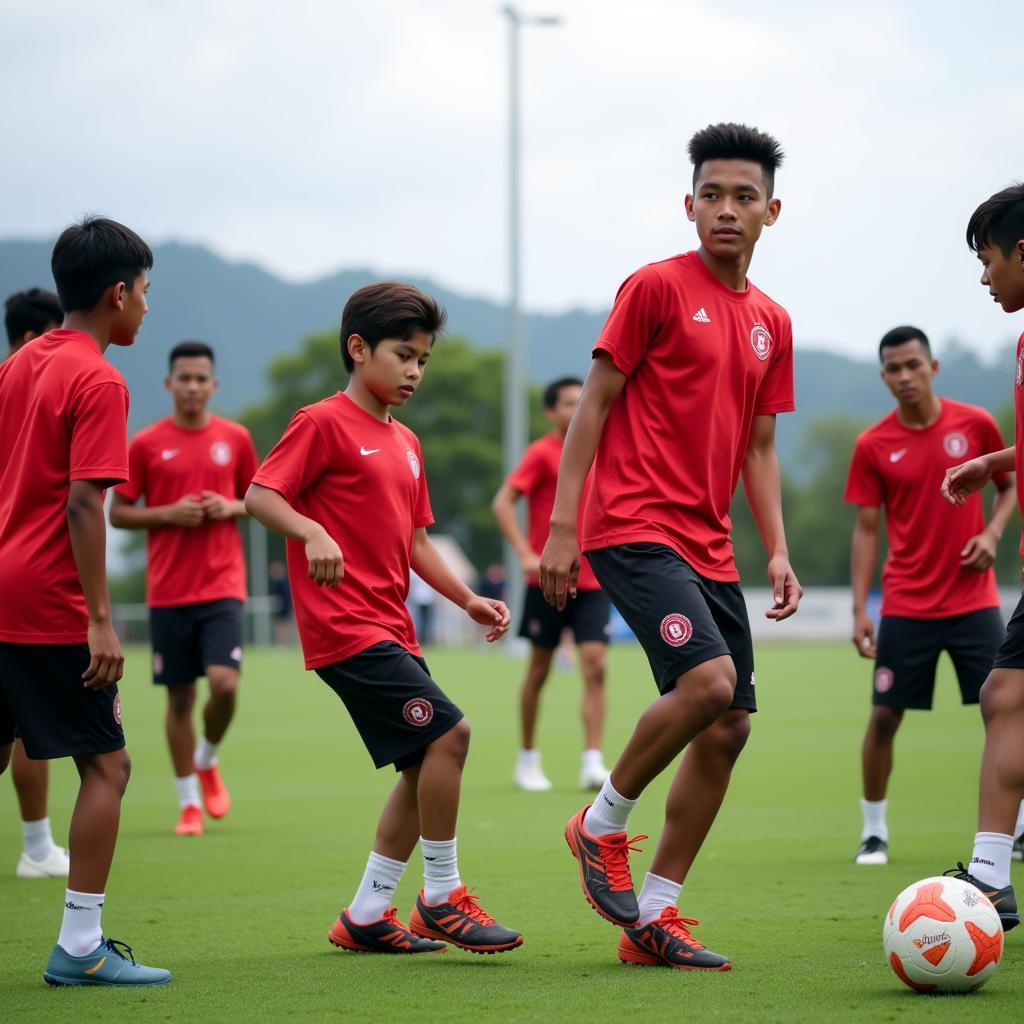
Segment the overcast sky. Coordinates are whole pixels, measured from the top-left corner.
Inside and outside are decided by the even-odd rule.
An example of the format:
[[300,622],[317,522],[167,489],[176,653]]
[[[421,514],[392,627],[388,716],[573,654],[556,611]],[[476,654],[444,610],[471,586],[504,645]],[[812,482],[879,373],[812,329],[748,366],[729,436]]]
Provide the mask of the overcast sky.
[[[788,154],[777,181],[783,216],[762,238],[750,277],[792,312],[797,342],[870,355],[883,331],[900,322],[918,323],[938,341],[957,333],[986,354],[1024,329],[1024,318],[1005,317],[977,284],[978,266],[962,240],[967,217],[980,200],[1024,174],[1024,86],[1020,74],[1024,5],[1019,0],[939,4],[931,0],[841,3],[648,0],[539,0],[530,12],[563,15],[562,26],[524,31],[524,302],[530,309],[606,308],[622,278],[639,265],[693,247],[696,238],[681,205],[691,177],[685,143],[693,131],[717,120],[743,120],[776,134]],[[74,0],[0,0],[0,237],[49,237],[82,211],[100,211],[123,220],[154,242],[173,238],[204,243],[230,258],[252,260],[296,281],[354,265],[427,275],[454,289],[501,300],[506,289],[506,22],[493,0],[288,0],[137,0],[87,4]],[[150,300],[159,303],[159,266]]]

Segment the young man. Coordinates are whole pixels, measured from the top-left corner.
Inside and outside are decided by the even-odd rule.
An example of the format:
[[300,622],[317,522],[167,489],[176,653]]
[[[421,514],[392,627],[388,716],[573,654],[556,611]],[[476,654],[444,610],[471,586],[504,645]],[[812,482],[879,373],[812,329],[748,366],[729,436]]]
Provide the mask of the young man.
[[[571,819],[564,834],[579,865],[583,893],[598,913],[625,929],[617,954],[624,961],[680,968],[726,970],[731,961],[700,946],[675,908],[685,878],[717,814],[756,710],[752,643],[729,534],[729,506],[740,474],[766,550],[774,602],[766,617],[778,621],[795,613],[802,592],[789,561],[782,516],[780,475],[774,442],[776,414],[794,409],[790,316],[746,279],[754,247],[764,227],[776,223],[781,206],[772,189],[782,150],[772,137],[743,125],[719,123],[694,134],[688,147],[694,165],[693,194],[686,197],[687,216],[696,224],[700,250],[648,265],[625,281],[594,350],[594,359],[564,445],[550,535],[541,560],[541,583],[547,600],[562,608],[578,586],[577,507],[596,454],[595,486],[586,505],[582,545],[599,581],[646,651],[661,697],[646,710],[596,800]],[[627,820],[642,791],[688,747],[669,793],[663,835],[637,901],[628,868]]]
[[[31,760],[26,756],[23,742],[15,739],[11,761],[11,773],[21,815],[23,850],[16,867],[16,877],[26,879],[54,877],[67,877],[69,868],[68,852],[54,842],[47,807],[49,775],[48,762]],[[8,339],[10,356],[29,341],[59,327],[63,319],[63,311],[56,295],[39,287],[10,294],[5,302],[5,327]]]
[[[375,843],[355,896],[329,931],[330,942],[355,951],[413,954],[444,950],[446,941],[475,953],[503,952],[521,945],[522,935],[495,922],[461,881],[457,864],[455,832],[462,770],[468,749],[469,729],[463,715],[428,674],[406,606],[410,567],[476,622],[488,627],[487,641],[498,640],[507,630],[510,616],[503,602],[474,595],[449,568],[425,532],[433,521],[419,440],[390,414],[390,406],[403,407],[417,389],[445,315],[431,298],[409,285],[385,281],[356,290],[343,310],[340,338],[342,359],[351,376],[346,390],[299,411],[254,478],[245,500],[248,513],[285,537],[296,618],[307,669],[313,669],[343,700],[377,768],[393,763],[400,775],[380,818]],[[418,838],[423,856],[425,881],[407,927],[390,902]]]
[[[1005,931],[1019,925],[1019,914],[1010,876],[1014,828],[1024,790],[1024,637],[1024,597],[1009,621],[992,669],[983,686],[980,700],[986,735],[980,775],[979,826],[969,867],[957,864],[956,876],[977,886],[997,907]],[[1024,184],[1016,184],[990,197],[975,210],[967,226],[967,242],[982,263],[981,283],[1007,314],[1024,309]],[[982,456],[948,470],[941,488],[945,497],[956,505],[964,505],[972,493],[981,489],[995,475],[1015,470],[1018,503],[1024,507],[1024,333],[1018,340],[1014,391],[1016,416],[1015,445],[998,452]]]
[[[863,829],[854,862],[863,866],[888,862],[887,785],[892,768],[894,738],[906,709],[931,709],[938,656],[946,650],[956,669],[963,703],[975,705],[1004,633],[993,565],[997,544],[1013,510],[1012,474],[999,474],[993,479],[998,495],[987,527],[980,494],[973,495],[964,509],[950,507],[936,489],[946,470],[969,454],[984,455],[1004,448],[998,426],[986,410],[937,396],[932,383],[939,368],[924,332],[906,325],[890,330],[880,341],[881,378],[897,400],[897,409],[857,437],[844,498],[858,507],[852,547],[851,572],[854,617],[853,642],[860,656],[875,659],[872,709],[862,747]],[[880,514],[884,507],[889,551],[883,572],[882,616],[877,644],[867,602],[876,563]]]
[[[200,784],[207,814],[221,819],[230,809],[230,796],[220,776],[217,752],[234,714],[242,653],[246,571],[237,519],[245,515],[243,498],[258,462],[249,432],[241,425],[208,412],[208,404],[217,387],[212,349],[203,342],[185,341],[171,349],[166,386],[174,401],[174,414],[139,432],[129,446],[130,479],[115,490],[110,512],[112,526],[147,530],[147,600],[149,604],[154,682],[167,687],[168,702],[165,725],[180,806],[176,835],[202,835],[203,820],[199,797]],[[204,729],[197,746],[192,719],[197,677],[207,675],[211,691],[203,710]],[[144,497],[145,507],[135,506]]]
[[[545,791],[553,785],[542,770],[540,751],[534,747],[540,696],[564,631],[570,628],[579,652],[584,688],[581,709],[584,733],[584,748],[579,783],[583,789],[599,789],[609,774],[602,763],[601,742],[605,713],[605,681],[610,605],[588,563],[582,564],[576,594],[561,611],[547,604],[539,585],[540,553],[547,539],[560,459],[565,436],[579,400],[583,381],[567,376],[549,383],[543,393],[544,410],[553,430],[527,448],[517,468],[501,486],[491,505],[498,525],[518,555],[527,584],[520,635],[531,642],[531,655],[520,694],[521,745],[514,775],[515,783],[525,791]],[[526,537],[522,535],[515,511],[516,502],[525,494],[528,504]]]
[[7,766],[15,733],[22,739],[30,759],[73,758],[82,781],[69,832],[70,869],[60,933],[43,976],[54,985],[152,985],[170,981],[170,972],[137,964],[128,946],[102,936],[101,913],[130,766],[121,725],[121,703],[116,684],[123,674],[123,655],[111,622],[105,567],[104,489],[128,478],[126,418],[129,397],[121,375],[102,358],[109,345],[131,346],[146,311],[147,270],[152,266],[152,251],[133,231],[107,219],[89,218],[63,231],[53,251],[52,270],[65,314],[62,329],[52,330],[17,352],[0,367],[0,770]]

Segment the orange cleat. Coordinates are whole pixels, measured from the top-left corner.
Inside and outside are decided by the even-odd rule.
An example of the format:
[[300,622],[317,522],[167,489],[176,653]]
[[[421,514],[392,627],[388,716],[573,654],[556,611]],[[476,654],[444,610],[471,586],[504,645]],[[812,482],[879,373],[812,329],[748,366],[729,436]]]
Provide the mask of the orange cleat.
[[187,805],[181,809],[179,821],[174,830],[174,834],[180,836],[201,836],[203,832],[203,821],[201,808],[196,805]]
[[445,951],[447,947],[444,942],[425,939],[416,935],[398,918],[396,909],[390,906],[381,919],[365,924],[356,923],[349,917],[347,907],[343,910],[328,933],[328,939],[333,945],[356,952],[371,952],[389,954],[414,954]]
[[618,948],[618,959],[624,963],[689,970],[728,971],[733,966],[728,958],[708,950],[695,939],[689,927],[699,925],[698,920],[679,917],[676,907],[665,907],[657,919],[644,926],[626,929],[621,936]]
[[230,796],[220,776],[218,766],[214,765],[207,769],[196,768],[206,812],[211,818],[220,819],[228,813],[231,805]]

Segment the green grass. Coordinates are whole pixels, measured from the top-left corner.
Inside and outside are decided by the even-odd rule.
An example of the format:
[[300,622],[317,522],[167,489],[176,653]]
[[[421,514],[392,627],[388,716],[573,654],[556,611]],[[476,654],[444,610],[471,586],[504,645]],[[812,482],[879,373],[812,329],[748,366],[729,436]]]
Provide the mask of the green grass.
[[[169,967],[176,975],[166,988],[144,991],[48,989],[40,976],[60,923],[61,882],[19,882],[12,876],[21,843],[11,785],[0,780],[0,1020],[20,1021],[513,1021],[584,1020],[839,1021],[986,1020],[1018,1016],[1024,991],[1015,932],[998,976],[972,997],[928,998],[904,990],[883,962],[880,918],[899,889],[968,855],[973,833],[981,728],[976,709],[960,708],[950,668],[943,664],[936,711],[909,715],[897,743],[897,766],[890,794],[891,864],[882,868],[855,868],[849,863],[859,835],[859,743],[867,712],[869,666],[844,645],[777,645],[758,650],[759,715],[724,808],[683,892],[682,910],[704,922],[697,934],[735,960],[732,973],[704,975],[624,966],[614,957],[618,933],[585,906],[561,829],[583,800],[575,787],[580,745],[575,676],[559,672],[548,685],[541,740],[552,792],[522,795],[509,783],[516,745],[514,703],[521,664],[497,651],[434,651],[428,656],[435,676],[467,713],[474,729],[459,830],[461,873],[494,915],[526,933],[524,947],[502,956],[477,957],[457,951],[414,960],[345,954],[326,943],[327,927],[360,878],[378,810],[393,780],[390,770],[375,773],[338,699],[290,653],[250,653],[240,713],[222,758],[235,809],[198,841],[171,836],[177,807],[161,730],[163,694],[147,683],[147,652],[133,649],[122,690],[125,724],[134,764],[104,920],[107,933],[131,942],[144,961]],[[613,756],[655,690],[638,649],[612,651],[607,753]],[[53,764],[51,814],[58,835],[65,828],[76,785],[71,763]],[[667,778],[652,785],[632,817],[631,830],[658,835]],[[405,917],[421,880],[416,853],[397,898]],[[643,878],[654,841],[634,863],[634,879]]]

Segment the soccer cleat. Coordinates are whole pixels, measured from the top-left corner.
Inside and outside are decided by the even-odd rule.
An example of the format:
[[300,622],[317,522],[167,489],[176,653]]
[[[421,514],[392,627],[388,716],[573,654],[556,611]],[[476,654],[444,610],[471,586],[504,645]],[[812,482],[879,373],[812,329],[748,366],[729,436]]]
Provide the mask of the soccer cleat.
[[524,940],[521,934],[498,923],[479,906],[479,897],[468,891],[464,884],[450,891],[447,903],[427,904],[422,889],[410,916],[409,930],[423,938],[445,941],[470,952],[487,954],[504,952],[520,946]]
[[571,851],[579,864],[581,887],[590,905],[604,918],[619,927],[630,928],[636,926],[639,916],[639,910],[628,866],[628,852],[642,852],[632,844],[649,837],[641,834],[628,840],[625,832],[613,833],[598,837],[593,836],[585,831],[583,823],[589,804],[569,820],[565,830],[565,837]]
[[179,820],[174,830],[174,834],[180,836],[201,836],[203,832],[203,821],[201,808],[196,805],[185,805],[181,810]]
[[21,879],[66,878],[69,873],[70,860],[67,850],[54,845],[44,859],[40,861],[36,861],[23,852],[20,857],[16,869],[16,877]]
[[853,862],[858,865],[884,865],[888,863],[887,841],[875,836],[870,836],[862,841]]
[[148,986],[164,984],[171,980],[172,974],[165,969],[148,967],[136,962],[131,946],[113,939],[102,939],[98,947],[87,955],[78,957],[69,955],[59,944],[54,947],[43,975],[45,981],[52,986]]
[[1024,834],[1017,836],[1014,840],[1011,855],[1013,860],[1021,861],[1024,860]]
[[546,791],[552,789],[552,783],[544,774],[539,762],[529,764],[517,764],[514,776],[515,784],[522,790],[535,792]]
[[579,780],[579,788],[583,790],[591,790],[596,791],[600,790],[610,773],[601,763],[596,765],[584,765],[581,769]]
[[621,962],[652,966],[661,966],[678,969],[714,971],[729,971],[732,965],[728,958],[708,950],[693,937],[690,927],[700,924],[697,920],[680,917],[675,906],[663,908],[658,918],[646,925],[624,930],[618,945],[618,957]]
[[198,777],[207,814],[212,818],[217,819],[224,817],[229,811],[231,804],[229,792],[221,779],[217,764],[207,769],[196,768],[196,773]]
[[1020,924],[1020,920],[1014,890],[1012,885],[997,889],[982,882],[969,873],[962,862],[957,862],[957,866],[942,873],[946,876],[950,875],[977,888],[992,903],[999,915],[1005,933]]
[[380,919],[366,924],[355,923],[348,915],[348,908],[344,908],[327,935],[333,945],[356,952],[371,952],[389,954],[414,954],[445,951],[447,947],[445,943],[419,937],[398,919],[396,908],[390,907]]

